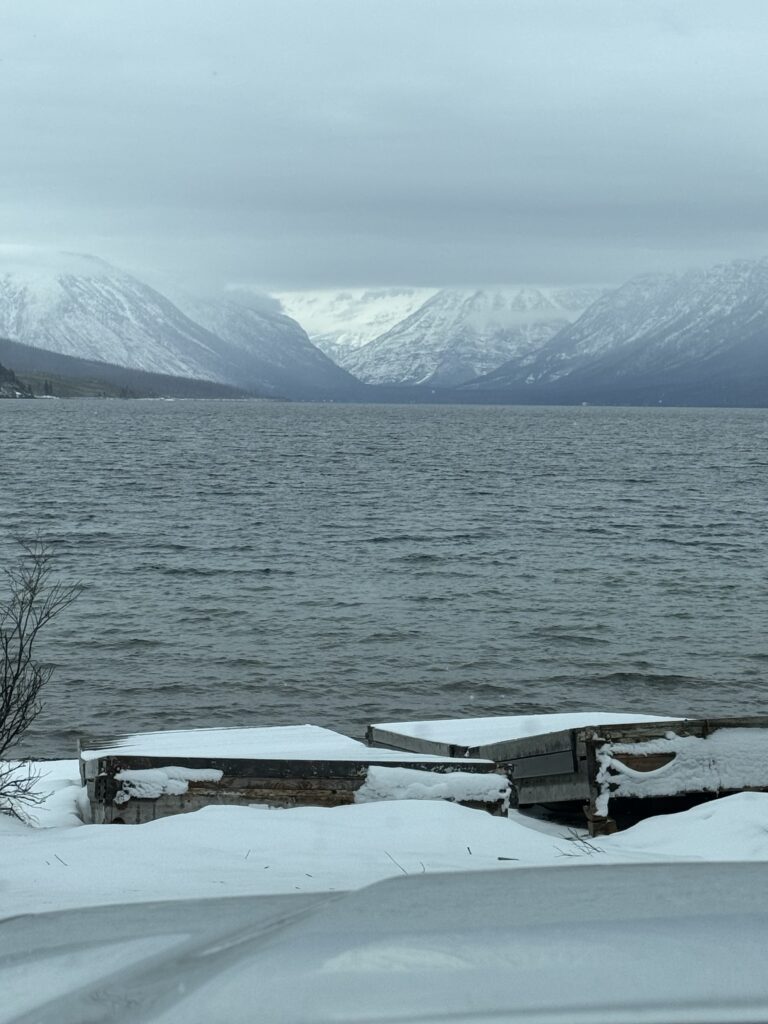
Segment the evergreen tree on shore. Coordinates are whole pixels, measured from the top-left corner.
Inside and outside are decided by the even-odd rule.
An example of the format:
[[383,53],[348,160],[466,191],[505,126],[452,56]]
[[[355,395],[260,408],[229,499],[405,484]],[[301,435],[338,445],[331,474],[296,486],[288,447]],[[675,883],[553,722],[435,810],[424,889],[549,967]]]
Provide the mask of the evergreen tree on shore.
[[4,398],[33,397],[29,388],[18,379],[13,371],[0,364],[0,398]]

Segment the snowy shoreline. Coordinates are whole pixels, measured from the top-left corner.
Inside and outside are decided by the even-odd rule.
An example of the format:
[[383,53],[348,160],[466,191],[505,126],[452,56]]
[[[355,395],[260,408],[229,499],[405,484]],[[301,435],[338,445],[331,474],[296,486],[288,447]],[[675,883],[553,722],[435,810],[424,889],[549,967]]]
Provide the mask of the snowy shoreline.
[[259,806],[214,806],[136,826],[110,827],[83,823],[87,808],[77,760],[39,761],[41,775],[36,788],[47,797],[35,811],[36,822],[27,824],[0,814],[0,918],[80,907],[177,899],[351,890],[392,876],[472,870],[517,870],[521,868],[578,864],[598,865],[687,860],[722,861],[768,861],[768,793],[749,792],[714,800],[684,812],[651,818],[613,836],[589,840],[584,833],[512,811],[504,818],[442,800],[396,799],[331,808],[307,807],[276,809]]

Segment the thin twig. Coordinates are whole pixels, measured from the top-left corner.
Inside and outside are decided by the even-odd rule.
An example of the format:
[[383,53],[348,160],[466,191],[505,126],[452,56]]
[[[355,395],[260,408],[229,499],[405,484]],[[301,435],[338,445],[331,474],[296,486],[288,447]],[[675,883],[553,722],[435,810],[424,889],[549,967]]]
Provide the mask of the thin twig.
[[390,853],[385,850],[386,855],[400,870],[404,875],[408,875],[407,871]]

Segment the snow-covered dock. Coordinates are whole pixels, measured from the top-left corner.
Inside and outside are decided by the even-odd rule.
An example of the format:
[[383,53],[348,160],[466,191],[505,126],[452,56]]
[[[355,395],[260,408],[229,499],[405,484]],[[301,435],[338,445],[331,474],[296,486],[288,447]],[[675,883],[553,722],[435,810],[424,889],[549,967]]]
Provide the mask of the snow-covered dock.
[[204,729],[150,733],[81,743],[80,769],[95,823],[139,823],[216,804],[258,804],[272,807],[333,806],[386,799],[443,799],[502,813],[511,801],[522,807],[539,804],[569,809],[582,806],[592,835],[614,831],[617,817],[632,820],[658,812],[660,799],[681,805],[747,790],[768,790],[768,717],[730,718],[695,720],[623,713],[580,712],[554,715],[516,716],[376,724],[368,727],[367,744],[336,732],[310,725],[266,728]]
[[373,800],[406,798],[441,799],[501,812],[509,803],[509,783],[504,773],[499,774],[493,761],[378,749],[331,730],[307,725],[293,727],[210,729],[158,732],[80,743],[80,770],[95,823],[140,823],[217,804],[257,804],[275,807],[317,806],[328,807]]
[[641,802],[663,798],[689,802],[749,790],[768,790],[768,716],[693,720],[631,714],[584,713],[390,723],[369,726],[367,737],[369,744],[420,754],[490,759],[507,772],[518,805],[582,803],[593,835],[615,830],[614,808],[631,803],[636,814]]

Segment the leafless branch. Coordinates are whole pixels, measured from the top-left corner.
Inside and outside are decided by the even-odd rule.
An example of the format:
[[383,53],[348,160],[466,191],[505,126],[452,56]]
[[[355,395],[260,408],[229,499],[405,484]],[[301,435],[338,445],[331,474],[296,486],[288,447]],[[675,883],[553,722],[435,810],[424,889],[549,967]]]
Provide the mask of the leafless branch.
[[52,676],[53,668],[35,659],[35,646],[40,631],[76,599],[82,588],[80,583],[68,586],[53,579],[52,551],[39,537],[31,541],[19,540],[21,554],[16,564],[4,570],[7,597],[0,601],[0,811],[20,817],[25,816],[20,809],[40,802],[35,792],[36,773],[32,767],[27,770],[9,765],[5,755],[20,739],[42,709],[41,692]]

